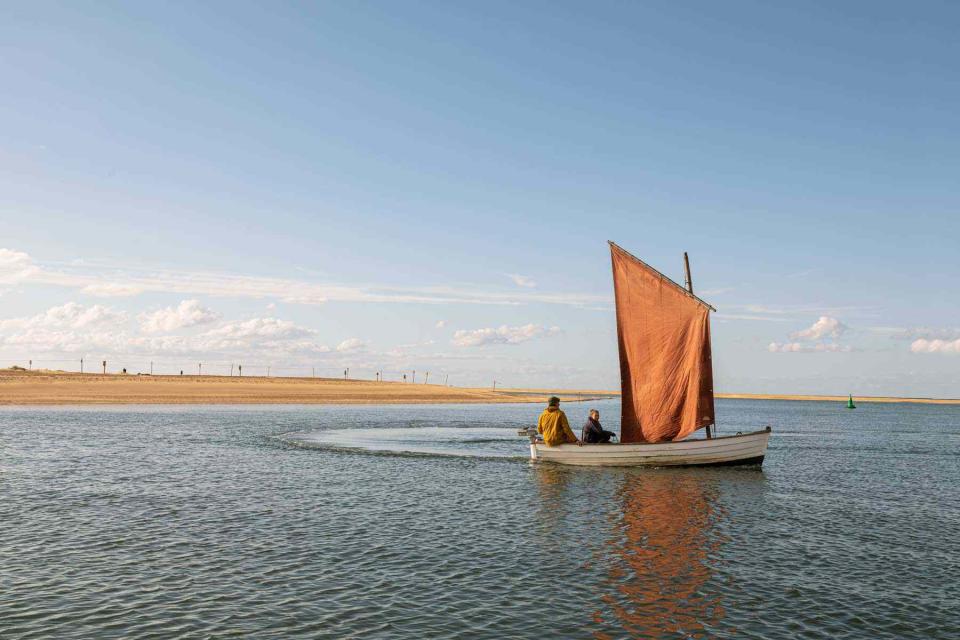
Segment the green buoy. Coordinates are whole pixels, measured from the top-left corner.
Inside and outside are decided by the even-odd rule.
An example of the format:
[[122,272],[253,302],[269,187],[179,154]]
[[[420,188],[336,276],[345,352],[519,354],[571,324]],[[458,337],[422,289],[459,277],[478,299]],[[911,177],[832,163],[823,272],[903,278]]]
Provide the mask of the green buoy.
[[848,402],[846,406],[846,408],[851,409],[855,409],[856,407],[852,398],[852,393],[849,397]]

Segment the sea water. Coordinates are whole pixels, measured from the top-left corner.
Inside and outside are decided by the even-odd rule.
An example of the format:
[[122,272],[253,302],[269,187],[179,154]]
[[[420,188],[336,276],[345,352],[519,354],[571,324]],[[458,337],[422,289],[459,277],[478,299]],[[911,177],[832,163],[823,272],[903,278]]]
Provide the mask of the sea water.
[[[400,638],[453,637],[488,638],[960,638],[960,406],[862,403],[853,411],[837,403],[720,400],[717,409],[720,435],[774,427],[767,458],[762,469],[594,469],[531,464],[518,428],[533,424],[541,407],[530,405],[37,408],[0,410],[0,638],[175,638],[179,637]],[[617,401],[565,405],[576,431],[592,405],[601,410],[604,427],[617,431]]]

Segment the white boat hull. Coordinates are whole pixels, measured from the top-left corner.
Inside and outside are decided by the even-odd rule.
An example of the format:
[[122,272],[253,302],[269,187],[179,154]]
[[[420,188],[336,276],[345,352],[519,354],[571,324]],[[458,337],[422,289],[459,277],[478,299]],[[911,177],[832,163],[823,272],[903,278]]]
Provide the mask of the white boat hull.
[[567,444],[551,447],[539,442],[531,442],[531,459],[535,461],[588,466],[647,466],[651,467],[729,465],[761,465],[765,455],[771,431],[768,426],[764,431],[705,439],[698,439],[659,443],[601,444],[589,444],[585,445]]

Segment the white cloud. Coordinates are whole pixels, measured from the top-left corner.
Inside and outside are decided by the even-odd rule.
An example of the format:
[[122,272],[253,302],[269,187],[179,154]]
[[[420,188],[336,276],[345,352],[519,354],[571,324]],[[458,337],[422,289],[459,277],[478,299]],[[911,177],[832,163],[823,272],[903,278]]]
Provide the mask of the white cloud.
[[38,273],[39,269],[27,253],[1,248],[0,249],[0,284],[16,284]]
[[270,317],[266,318],[254,318],[242,321],[230,322],[207,332],[203,335],[229,339],[235,339],[256,337],[260,338],[285,339],[309,336],[313,334],[312,330],[299,326],[292,322]]
[[916,353],[939,353],[960,354],[960,339],[950,340],[936,339],[930,340],[921,338],[916,340],[911,343],[911,352]]
[[532,303],[541,303],[572,306],[581,308],[609,304],[612,297],[608,294],[582,293],[544,294],[529,290],[536,285],[530,277],[517,275],[515,282],[525,291],[485,291],[479,287],[467,284],[460,286],[398,286],[378,284],[341,284],[220,272],[184,271],[169,269],[147,269],[123,268],[80,260],[43,264],[33,260],[25,253],[2,248],[0,252],[0,284],[9,284],[27,279],[33,283],[75,288],[94,295],[131,295],[135,292],[157,292],[192,296],[277,299],[290,303],[317,305],[327,301],[442,304],[518,305]]
[[849,352],[853,350],[850,346],[837,343],[832,340],[841,336],[847,331],[848,327],[834,317],[826,316],[820,316],[818,320],[808,328],[790,334],[791,342],[770,342],[767,348],[769,352],[786,353],[826,353]]
[[534,288],[538,285],[531,277],[523,275],[517,274],[506,274],[517,286],[528,288]]
[[808,317],[812,315],[833,317],[852,314],[859,315],[870,315],[876,313],[876,308],[870,307],[848,306],[826,306],[822,304],[782,305],[752,304],[738,304],[730,303],[724,305],[724,311],[728,313],[756,316],[749,319],[761,319],[766,316],[769,320],[778,319],[788,320]]
[[768,346],[768,351],[772,352],[787,353],[793,353],[804,352],[808,353],[827,352],[849,352],[853,350],[850,346],[823,342],[813,344],[796,342],[786,343],[771,342]]
[[327,297],[318,293],[310,293],[308,292],[300,295],[288,295],[281,298],[282,302],[290,304],[315,305],[319,305],[327,302]]
[[331,352],[330,348],[316,341],[316,332],[289,321],[268,317],[229,322],[187,340],[187,347],[193,351],[222,353],[297,356],[320,354]]
[[847,330],[847,326],[835,318],[827,316],[821,316],[811,327],[791,334],[791,337],[795,339],[819,340],[825,337],[838,338]]
[[714,317],[721,320],[736,320],[759,321],[788,322],[791,320],[785,317],[769,316],[746,314],[730,314],[718,312],[712,315]]
[[609,302],[611,296],[591,294],[551,294],[486,292],[474,286],[453,287],[441,286],[399,287],[384,285],[351,285],[329,284],[287,279],[205,272],[182,272],[170,270],[142,271],[107,269],[82,265],[75,265],[56,269],[42,269],[30,279],[40,283],[79,288],[101,284],[104,280],[136,288],[145,292],[158,292],[221,297],[276,298],[288,303],[305,304],[321,304],[327,301],[442,304],[453,303],[495,305],[514,305],[532,302],[576,306],[583,306]]
[[82,293],[99,297],[125,297],[138,295],[144,291],[140,288],[134,285],[114,283],[100,283],[98,284],[89,284],[81,289]]
[[514,327],[503,325],[498,328],[485,328],[473,330],[457,330],[452,338],[452,344],[462,347],[472,347],[502,344],[519,344],[543,336],[551,336],[560,333],[559,327],[546,328],[541,325],[531,324]]
[[142,331],[149,333],[167,332],[213,322],[220,318],[219,314],[207,308],[201,306],[198,300],[182,300],[177,307],[169,307],[149,313],[143,313],[138,317]]
[[435,340],[426,340],[420,342],[401,344],[394,347],[394,351],[403,350],[403,351],[431,346],[435,344]]
[[50,352],[81,353],[92,350],[111,350],[126,347],[126,335],[112,331],[98,330],[77,331],[73,330],[57,330],[41,327],[34,327],[4,336],[0,340],[4,346],[25,349],[31,352]]
[[933,340],[950,341],[960,339],[960,328],[932,328],[926,327],[904,328],[888,328],[878,327],[873,329],[882,333],[889,333],[892,339],[905,340],[912,340],[923,339],[929,341]]
[[126,314],[101,305],[86,306],[71,302],[53,308],[34,316],[8,319],[0,321],[0,342],[6,345],[45,351],[54,350],[72,352],[88,348],[112,346],[123,340],[122,324],[127,320]]
[[28,355],[47,353],[99,354],[184,357],[281,358],[296,361],[331,352],[330,348],[318,342],[315,331],[290,322],[273,318],[255,318],[227,323],[196,335],[148,335],[148,333],[201,324],[210,321],[212,312],[199,306],[195,301],[185,301],[178,306],[138,317],[139,322],[132,325],[126,313],[100,305],[86,306],[72,302],[52,308],[38,315],[0,320],[0,347]]
[[767,305],[749,304],[742,307],[748,312],[758,314],[762,314],[783,315],[796,313],[794,308],[787,308],[775,307]]
[[735,287],[720,287],[716,288],[697,290],[697,296],[717,296],[725,294],[735,290]]
[[77,329],[94,326],[114,325],[126,320],[126,315],[122,312],[100,305],[86,306],[73,302],[69,302],[64,305],[53,307],[42,313],[35,316],[29,317],[0,320],[0,331],[21,328],[34,328],[38,327],[62,329]]
[[355,351],[363,348],[367,345],[364,341],[358,338],[351,338],[341,342],[335,349],[339,352],[346,352]]
[[436,330],[437,329],[441,329],[445,328],[446,324],[446,320],[439,320],[435,325]]

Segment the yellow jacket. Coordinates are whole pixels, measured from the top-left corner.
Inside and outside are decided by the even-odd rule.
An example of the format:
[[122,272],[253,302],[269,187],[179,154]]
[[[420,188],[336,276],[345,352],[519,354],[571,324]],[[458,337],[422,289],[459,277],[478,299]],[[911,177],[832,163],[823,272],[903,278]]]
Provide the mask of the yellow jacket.
[[577,439],[570,427],[567,418],[562,410],[557,409],[553,412],[546,408],[540,416],[538,422],[538,433],[542,434],[545,444],[549,446],[554,446],[569,443],[576,443]]

